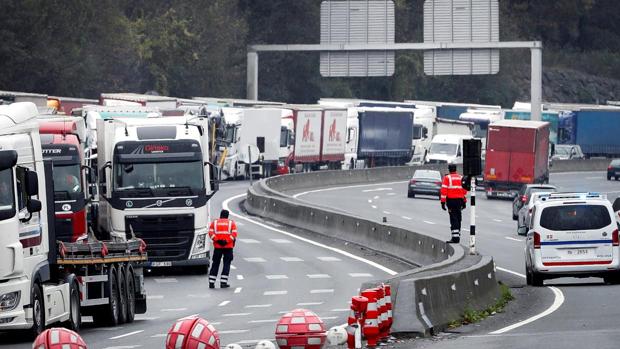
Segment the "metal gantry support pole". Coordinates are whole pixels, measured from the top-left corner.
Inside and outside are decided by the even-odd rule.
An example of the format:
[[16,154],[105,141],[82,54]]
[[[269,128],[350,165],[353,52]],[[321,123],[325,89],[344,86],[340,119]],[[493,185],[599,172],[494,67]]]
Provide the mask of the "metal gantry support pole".
[[542,47],[530,48],[531,52],[531,120],[542,121]]
[[247,78],[246,82],[247,94],[247,99],[252,100],[258,100],[258,52],[254,51],[248,51],[247,56]]
[[475,244],[476,242],[476,200],[476,180],[475,176],[471,176],[471,185],[470,194],[471,192],[470,201],[470,242],[469,240],[470,254],[475,256],[476,252]]

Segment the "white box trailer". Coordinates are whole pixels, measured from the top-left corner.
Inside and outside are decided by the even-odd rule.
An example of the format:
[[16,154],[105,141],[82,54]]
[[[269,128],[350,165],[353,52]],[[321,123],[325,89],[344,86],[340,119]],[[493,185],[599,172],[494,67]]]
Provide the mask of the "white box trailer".
[[128,106],[135,105],[133,106],[155,107],[164,110],[176,109],[178,105],[177,99],[172,97],[151,95],[132,93],[102,93],[100,96],[100,104],[103,106],[120,106],[124,105]]
[[93,241],[76,243],[56,243],[54,227],[54,188],[52,163],[44,161],[39,137],[36,106],[28,101],[0,107],[0,186],[0,281],[0,296],[2,300],[0,312],[0,331],[27,330],[36,335],[49,326],[65,323],[75,330],[80,330],[82,314],[93,316],[95,321],[112,325],[124,322],[132,322],[135,314],[146,312],[146,295],[140,263],[146,258],[143,241],[136,239],[117,244],[108,242]]

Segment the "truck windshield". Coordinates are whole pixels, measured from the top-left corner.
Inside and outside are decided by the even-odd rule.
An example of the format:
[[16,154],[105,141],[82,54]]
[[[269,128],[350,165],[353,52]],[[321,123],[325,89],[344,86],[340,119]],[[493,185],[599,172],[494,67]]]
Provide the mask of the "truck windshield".
[[280,138],[280,147],[287,147],[288,145],[288,138],[289,140],[288,133],[288,129],[285,127],[281,127]]
[[457,151],[457,146],[456,144],[444,143],[432,143],[429,152],[429,154],[434,154],[451,155],[455,155]]
[[68,199],[73,195],[71,194],[81,193],[82,189],[80,177],[80,164],[74,164],[72,165],[54,165],[54,169],[53,176],[55,196],[58,197],[58,194],[65,194],[66,197],[63,199]]
[[115,165],[115,190],[119,191],[135,189],[182,189],[191,191],[204,189],[204,183],[203,166],[200,161],[193,161],[189,162],[173,162],[151,163],[121,163]]
[[225,129],[225,141],[227,144],[231,144],[235,142],[236,138],[236,130],[237,130],[236,126],[232,125],[227,125]]
[[1,171],[0,172],[0,220],[8,219],[15,215],[15,197],[13,189],[13,184],[12,169],[6,169]]

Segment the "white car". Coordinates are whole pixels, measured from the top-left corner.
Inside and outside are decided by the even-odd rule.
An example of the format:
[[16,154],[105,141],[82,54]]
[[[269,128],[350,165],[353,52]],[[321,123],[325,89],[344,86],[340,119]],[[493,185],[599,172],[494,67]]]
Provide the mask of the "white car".
[[611,204],[604,195],[593,193],[552,193],[536,202],[532,210],[526,242],[525,259],[527,285],[542,286],[545,279],[549,279],[568,276],[573,277],[587,277],[594,276],[603,277],[606,283],[620,283],[619,256],[620,252],[618,230],[618,224]]
[[533,210],[535,203],[539,200],[544,197],[548,197],[553,191],[543,192],[532,192],[528,198],[526,203],[522,206],[518,213],[517,234],[525,236],[529,228],[530,216]]

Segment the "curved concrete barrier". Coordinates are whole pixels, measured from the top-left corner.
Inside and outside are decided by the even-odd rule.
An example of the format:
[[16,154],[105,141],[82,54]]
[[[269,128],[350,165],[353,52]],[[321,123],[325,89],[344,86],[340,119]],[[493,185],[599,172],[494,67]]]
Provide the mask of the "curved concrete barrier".
[[436,166],[400,167],[343,171],[325,171],[276,177],[257,182],[248,190],[245,208],[249,213],[341,240],[347,241],[410,263],[419,267],[404,272],[382,282],[387,282],[392,285],[395,310],[394,317],[394,331],[427,334],[446,327],[451,321],[459,319],[466,309],[482,310],[493,304],[499,296],[499,290],[491,257],[471,256],[465,253],[462,245],[453,245],[423,234],[358,217],[346,212],[341,212],[293,198],[286,192],[323,187],[362,184],[393,181],[408,180],[415,169],[424,168],[438,169],[445,173],[446,167]]

